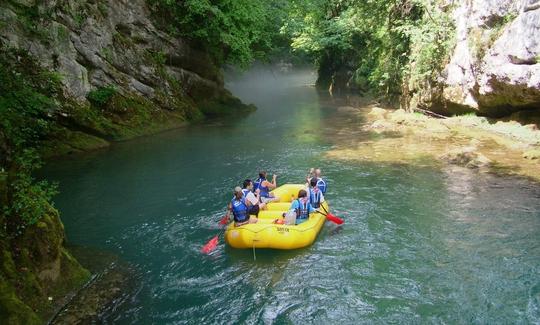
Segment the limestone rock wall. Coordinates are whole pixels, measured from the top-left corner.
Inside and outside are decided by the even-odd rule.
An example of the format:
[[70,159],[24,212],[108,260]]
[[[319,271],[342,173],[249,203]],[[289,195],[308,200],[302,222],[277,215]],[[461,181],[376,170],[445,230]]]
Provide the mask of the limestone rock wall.
[[[189,120],[226,111],[229,106],[242,106],[243,104],[225,89],[221,70],[204,50],[197,49],[181,38],[174,37],[164,31],[167,22],[160,22],[160,17],[154,17],[144,0],[89,0],[85,1],[69,0],[0,0],[0,45],[27,50],[42,66],[58,74],[65,86],[65,94],[83,108],[73,109],[63,109],[55,113],[59,120],[70,132],[59,131],[56,136],[61,142],[66,139],[77,139],[71,147],[84,146],[98,147],[104,145],[100,140],[123,139],[143,134],[145,128],[154,131],[179,124],[170,122]],[[87,99],[90,93],[107,87],[114,87],[116,95],[109,104],[93,108]]]
[[504,0],[500,1],[474,0],[472,1],[459,1],[456,5],[453,15],[456,27],[456,45],[452,52],[450,62],[443,73],[442,104],[431,109],[448,114],[464,111],[474,111],[486,116],[505,116],[517,111],[527,109],[540,110],[540,0]]

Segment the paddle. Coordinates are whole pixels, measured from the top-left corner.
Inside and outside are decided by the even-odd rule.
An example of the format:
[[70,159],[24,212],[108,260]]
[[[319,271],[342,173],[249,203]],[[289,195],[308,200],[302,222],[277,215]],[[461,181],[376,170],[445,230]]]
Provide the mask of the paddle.
[[324,206],[325,205],[321,205],[321,206],[326,213],[326,214],[323,213],[319,211],[319,213],[320,213],[326,216],[327,220],[328,220],[337,224],[340,225],[344,223],[344,220],[328,212]]
[[229,216],[226,215],[220,220],[219,225],[223,225],[227,224],[229,220]]
[[[216,235],[211,239],[201,248],[201,252],[204,254],[208,254],[214,250],[217,246],[219,241],[219,236],[225,231],[226,227],[222,227],[224,228]],[[229,218],[226,214],[220,221],[219,224],[222,225],[226,225],[228,222]]]

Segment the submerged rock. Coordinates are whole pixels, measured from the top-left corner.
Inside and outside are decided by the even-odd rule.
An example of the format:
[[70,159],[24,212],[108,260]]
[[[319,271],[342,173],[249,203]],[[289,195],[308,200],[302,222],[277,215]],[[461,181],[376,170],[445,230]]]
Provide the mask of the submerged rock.
[[[124,262],[119,261],[116,256],[112,257],[115,260],[110,262],[111,256],[98,252],[97,256],[92,257],[92,263],[102,264],[100,262],[96,262],[96,258],[103,260],[109,260],[109,263],[101,269],[94,271],[96,272],[89,283],[75,294],[72,298],[54,317],[49,323],[52,324],[70,324],[93,323],[101,323],[106,316],[107,312],[116,308],[124,301],[127,296],[131,294],[136,287],[135,269],[131,266]],[[86,259],[78,255],[77,257],[83,261]]]
[[438,158],[449,163],[465,167],[472,168],[486,167],[490,165],[491,161],[481,153],[477,152],[477,148],[473,146],[466,146],[468,147],[463,147],[449,151]]

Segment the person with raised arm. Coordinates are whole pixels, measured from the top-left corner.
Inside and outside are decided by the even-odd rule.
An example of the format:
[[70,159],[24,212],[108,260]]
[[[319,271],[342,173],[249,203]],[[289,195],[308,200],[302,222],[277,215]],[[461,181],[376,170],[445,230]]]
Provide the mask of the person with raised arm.
[[267,172],[262,170],[259,174],[259,178],[255,181],[254,186],[255,190],[259,190],[259,194],[260,196],[261,202],[266,204],[272,202],[279,201],[279,197],[275,196],[272,192],[271,194],[270,191],[276,188],[277,184],[276,180],[277,176],[275,173],[272,178],[272,182],[267,180]]

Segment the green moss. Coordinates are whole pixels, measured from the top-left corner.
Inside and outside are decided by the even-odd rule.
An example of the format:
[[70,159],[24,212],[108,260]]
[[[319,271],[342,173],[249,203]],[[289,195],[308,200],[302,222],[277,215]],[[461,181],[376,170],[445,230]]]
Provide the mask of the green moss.
[[103,58],[105,58],[106,61],[110,63],[112,62],[114,57],[113,50],[110,48],[106,47],[101,50],[101,54]]
[[9,1],[13,10],[17,15],[17,20],[22,29],[25,33],[28,36],[39,39],[43,41],[47,41],[50,39],[50,35],[48,29],[44,28],[40,23],[46,15],[46,13],[42,13],[38,4],[30,5],[25,5],[19,2],[15,1]]
[[98,107],[104,107],[112,98],[117,92],[116,88],[113,86],[106,86],[104,87],[100,87],[96,89],[89,92],[87,96],[87,99],[94,105]]
[[68,42],[69,40],[69,31],[66,27],[62,25],[58,25],[56,32],[57,41],[63,44]]
[[2,244],[2,267],[0,275],[5,281],[1,281],[6,284],[0,295],[3,300],[0,304],[6,309],[5,317],[15,319],[23,323],[28,320],[20,318],[20,310],[30,310],[34,320],[38,317],[42,319],[48,319],[52,314],[61,298],[74,289],[83,285],[90,278],[90,273],[75,260],[63,246],[64,238],[64,228],[59,219],[57,211],[51,208],[49,213],[42,217],[37,225],[28,227],[22,235],[11,240],[10,245]]
[[54,132],[54,136],[52,136],[43,143],[40,149],[40,154],[45,158],[47,158],[94,150],[107,147],[111,144],[104,139],[79,131],[73,131],[66,128],[59,128]]
[[222,96],[224,97],[214,100],[201,102],[199,108],[203,114],[207,117],[214,117],[231,115],[244,113],[245,114],[255,111],[257,108],[253,105],[246,105],[236,98],[231,96]]
[[108,117],[117,127],[117,139],[124,139],[131,138],[160,131],[181,125],[187,120],[182,110],[174,110],[168,111],[160,109],[154,103],[143,97],[135,94],[123,95],[117,94],[111,101],[107,108],[108,113]]
[[8,325],[14,324],[42,324],[43,322],[31,308],[25,304],[18,298],[13,289],[4,278],[0,277],[0,323]]
[[11,279],[14,279],[17,275],[17,273],[15,265],[13,261],[11,253],[5,248],[3,248],[2,251],[2,270],[1,268],[2,274]]
[[127,36],[119,32],[116,32],[113,36],[113,41],[115,45],[117,45],[122,48],[127,48],[133,46],[133,41]]
[[98,9],[103,16],[106,17],[108,14],[108,6],[104,3],[103,2],[99,2],[98,5]]
[[74,288],[80,287],[90,279],[91,273],[80,265],[78,261],[70,254],[68,250],[62,249],[61,265],[62,285],[56,286],[54,291],[55,295],[62,295]]

